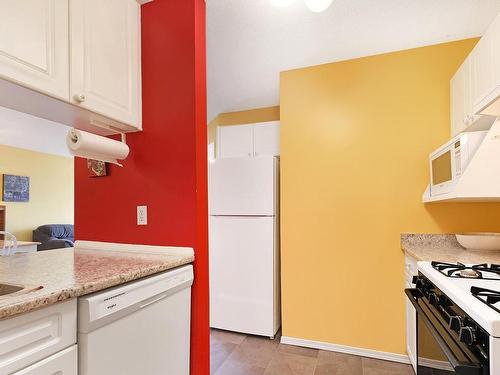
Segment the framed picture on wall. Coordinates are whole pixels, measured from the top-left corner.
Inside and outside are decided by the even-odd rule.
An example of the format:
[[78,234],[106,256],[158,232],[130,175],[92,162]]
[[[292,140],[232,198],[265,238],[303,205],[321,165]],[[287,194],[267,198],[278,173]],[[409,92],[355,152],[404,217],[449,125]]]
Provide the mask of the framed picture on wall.
[[29,202],[30,190],[30,181],[29,177],[25,176],[20,176],[3,174],[3,193],[2,197],[4,202]]
[[101,161],[94,160],[88,159],[87,162],[87,167],[89,171],[89,176],[92,177],[103,177],[107,175],[107,167],[105,162]]

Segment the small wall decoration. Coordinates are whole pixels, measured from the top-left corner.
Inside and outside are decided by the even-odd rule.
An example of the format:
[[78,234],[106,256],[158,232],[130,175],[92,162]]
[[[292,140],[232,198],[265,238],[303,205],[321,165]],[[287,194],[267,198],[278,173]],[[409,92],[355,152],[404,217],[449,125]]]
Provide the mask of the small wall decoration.
[[3,174],[3,201],[8,202],[29,202],[30,182],[29,177],[23,176],[19,176]]
[[107,170],[106,163],[102,161],[88,159],[87,162],[87,166],[89,171],[89,175],[92,177],[102,177],[107,175]]

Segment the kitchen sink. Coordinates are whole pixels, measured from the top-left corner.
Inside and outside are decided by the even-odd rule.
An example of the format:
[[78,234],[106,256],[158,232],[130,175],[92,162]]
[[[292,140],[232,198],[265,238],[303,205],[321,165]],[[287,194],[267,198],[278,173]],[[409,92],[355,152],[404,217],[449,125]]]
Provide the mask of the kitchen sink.
[[8,284],[4,284],[0,283],[0,296],[3,296],[15,293],[20,291],[24,289],[24,287],[22,286]]

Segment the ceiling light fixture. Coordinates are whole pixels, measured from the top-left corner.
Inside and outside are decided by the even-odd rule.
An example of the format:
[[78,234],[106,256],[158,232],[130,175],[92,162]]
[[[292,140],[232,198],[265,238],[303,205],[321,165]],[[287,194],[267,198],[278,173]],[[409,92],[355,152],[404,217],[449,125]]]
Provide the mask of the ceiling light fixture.
[[333,2],[333,0],[304,0],[306,5],[309,9],[310,11],[319,13],[324,11],[328,9],[331,5]]

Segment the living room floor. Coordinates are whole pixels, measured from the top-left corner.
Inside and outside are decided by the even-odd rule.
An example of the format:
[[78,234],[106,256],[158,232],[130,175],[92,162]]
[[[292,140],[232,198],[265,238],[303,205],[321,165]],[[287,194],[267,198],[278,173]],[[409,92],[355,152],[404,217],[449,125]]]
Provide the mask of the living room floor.
[[304,348],[280,344],[280,336],[273,340],[266,338],[218,330],[211,330],[211,375],[325,375],[329,374],[344,375],[414,375],[413,369],[408,365],[320,350]]

